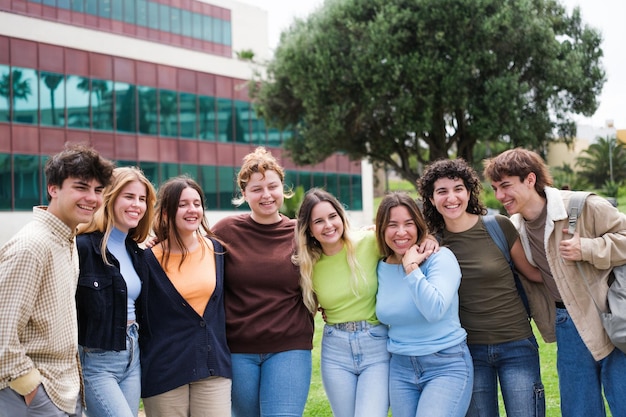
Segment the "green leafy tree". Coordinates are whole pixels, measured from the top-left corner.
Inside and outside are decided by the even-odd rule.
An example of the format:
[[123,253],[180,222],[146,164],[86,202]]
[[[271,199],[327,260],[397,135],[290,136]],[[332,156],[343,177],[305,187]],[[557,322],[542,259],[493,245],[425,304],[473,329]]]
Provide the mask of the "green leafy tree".
[[610,137],[598,137],[596,142],[590,145],[577,159],[577,163],[580,169],[579,175],[583,177],[594,187],[598,189],[603,187],[607,181],[614,181],[619,184],[622,179],[626,178],[626,148],[622,142],[618,142],[615,137]]
[[602,55],[600,34],[582,23],[579,8],[571,14],[556,0],[327,0],[324,5],[305,20],[295,20],[283,35],[265,74],[250,82],[250,89],[259,113],[273,127],[294,129],[295,135],[284,144],[294,161],[301,164],[317,163],[338,150],[356,159],[365,158],[386,163],[406,179],[414,183],[423,164],[455,153],[472,163],[474,146],[480,141],[540,149],[558,133],[567,140],[573,136],[575,127],[571,117],[574,113],[593,114],[597,107],[596,99],[605,81],[605,74],[599,63]]
[[554,186],[558,188],[576,190],[584,190],[589,188],[589,184],[585,177],[577,173],[570,164],[564,163],[559,167],[555,167],[551,169],[551,174],[552,172]]
[[30,84],[30,79],[23,79],[23,71],[15,69],[9,74],[3,74],[2,78],[0,78],[0,95],[6,97],[9,107],[9,119],[11,122],[14,118],[16,100],[21,99],[26,100],[33,93]]

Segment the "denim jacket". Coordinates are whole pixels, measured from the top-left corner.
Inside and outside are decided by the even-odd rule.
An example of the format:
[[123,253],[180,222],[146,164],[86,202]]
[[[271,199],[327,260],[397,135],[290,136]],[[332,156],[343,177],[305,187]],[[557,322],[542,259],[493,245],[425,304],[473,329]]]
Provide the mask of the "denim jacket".
[[[85,347],[119,351],[126,350],[127,303],[127,289],[125,281],[120,272],[118,260],[107,250],[107,256],[110,261],[111,265],[106,265],[103,260],[100,247],[103,235],[100,231],[79,235],[76,239],[79,256],[80,272],[76,297],[78,320],[78,341],[80,345]],[[134,267],[142,282],[147,273],[147,266],[144,260],[143,251],[132,238],[127,238],[125,243]]]

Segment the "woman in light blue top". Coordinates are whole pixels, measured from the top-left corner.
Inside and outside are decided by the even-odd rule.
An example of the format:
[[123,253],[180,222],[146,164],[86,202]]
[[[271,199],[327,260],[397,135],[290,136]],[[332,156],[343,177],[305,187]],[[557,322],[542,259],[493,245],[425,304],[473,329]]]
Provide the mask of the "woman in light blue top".
[[389,385],[391,409],[394,417],[419,417],[423,416],[456,417],[465,416],[471,397],[473,381],[473,369],[471,357],[466,342],[466,331],[461,327],[458,312],[459,304],[458,293],[461,277],[460,267],[453,253],[446,247],[431,255],[431,251],[419,252],[416,246],[428,236],[426,224],[414,199],[404,193],[391,193],[382,200],[376,216],[376,232],[378,245],[385,258],[378,263],[379,287],[377,297],[376,312],[379,319],[389,327],[387,348],[391,354]]

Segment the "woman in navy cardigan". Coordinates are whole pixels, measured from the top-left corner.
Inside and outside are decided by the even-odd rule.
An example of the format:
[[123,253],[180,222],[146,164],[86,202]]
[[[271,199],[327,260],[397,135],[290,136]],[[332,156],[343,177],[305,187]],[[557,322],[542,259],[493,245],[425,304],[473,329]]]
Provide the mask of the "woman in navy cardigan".
[[226,342],[223,291],[223,247],[210,231],[204,215],[204,198],[200,186],[190,178],[183,176],[170,179],[159,188],[154,229],[158,244],[145,252],[150,274],[144,288],[143,309],[140,318],[140,338],[142,374],[142,396],[147,417],[231,416],[231,383],[232,375],[229,349]]

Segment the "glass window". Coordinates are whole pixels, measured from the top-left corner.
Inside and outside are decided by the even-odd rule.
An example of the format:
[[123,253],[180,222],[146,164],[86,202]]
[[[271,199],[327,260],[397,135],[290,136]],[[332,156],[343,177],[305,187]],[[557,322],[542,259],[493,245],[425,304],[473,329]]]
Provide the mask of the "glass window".
[[111,0],[99,0],[98,3],[98,13],[100,17],[111,19]]
[[162,182],[179,175],[179,168],[178,164],[174,163],[161,163],[160,166],[160,177]]
[[89,78],[67,75],[66,80],[67,126],[71,128],[90,128],[89,105]]
[[44,0],[42,1],[38,1],[47,6],[53,7],[56,7],[56,1],[54,0]]
[[205,96],[199,96],[198,105],[199,109],[199,121],[198,119],[199,138],[203,140],[216,141],[216,124],[215,101],[215,97]]
[[[268,145],[277,147],[281,145],[282,144],[281,137],[281,131],[275,128],[268,128],[267,137]],[[287,132],[283,132],[283,136],[285,133]]]
[[338,175],[333,173],[327,173],[326,176],[326,185],[325,189],[332,194],[336,196],[342,201],[346,200],[345,196],[343,196],[340,192],[338,185]]
[[13,112],[13,121],[21,123],[38,124],[38,79],[37,72],[31,69],[14,67],[11,73],[11,84]]
[[32,207],[41,204],[41,193],[39,173],[40,171],[39,156],[33,155],[20,155],[16,154],[13,156],[14,166],[14,180],[15,188],[14,192],[15,198],[15,209],[32,209]]
[[114,87],[115,93],[116,129],[117,131],[128,132],[138,132],[137,117],[137,90],[135,86],[127,83],[115,82]]
[[245,101],[235,100],[234,102],[235,110],[233,123],[229,123],[229,127],[234,129],[233,133],[228,135],[229,137],[234,138],[235,142],[240,143],[251,143],[250,132],[250,103]]
[[166,32],[170,32],[170,12],[171,8],[168,6],[160,3],[159,8],[160,20],[159,29],[162,31]]
[[193,13],[192,16],[193,25],[192,30],[192,34],[193,38],[200,39],[202,39],[203,35],[202,36],[203,31],[202,24],[203,19],[203,15],[202,15],[198,13]]
[[230,46],[232,42],[231,31],[231,22],[229,21],[222,21],[222,36],[223,34],[222,42],[225,46],[226,45]]
[[193,179],[197,182],[199,182],[198,171],[198,166],[194,164],[181,164],[180,167],[180,175],[186,175]]
[[4,65],[0,65],[0,96],[2,96],[0,99],[0,122],[6,122],[10,121],[10,116],[9,112],[10,106],[10,84],[11,86],[10,70],[9,66]]
[[137,161],[123,160],[117,160],[116,162],[116,166],[119,167],[138,167]]
[[177,94],[175,91],[163,90],[159,90],[159,112],[160,130],[159,132],[160,136],[177,137],[179,136],[178,129],[178,120],[179,116],[178,109]]
[[213,18],[212,25],[212,42],[220,44],[223,42],[222,35],[222,23],[223,21],[221,19]]
[[363,210],[362,191],[362,179],[360,175],[351,175],[351,194],[352,198],[351,200],[352,204],[350,210]]
[[98,12],[98,0],[85,0],[85,12],[88,14],[97,16]]
[[57,0],[57,7],[59,8],[68,10],[71,9],[70,2],[70,0]]
[[147,4],[148,15],[148,19],[147,24],[149,28],[154,29],[159,29],[159,3],[149,2]]
[[151,182],[157,189],[160,182],[158,174],[158,164],[155,162],[144,161],[140,161],[139,164],[140,169],[142,170],[144,174]]
[[218,112],[218,141],[223,142],[233,141],[232,132],[232,124],[233,118],[232,100],[221,98],[217,98]]
[[114,116],[113,111],[113,82],[111,81],[96,79],[91,79],[91,95],[90,104],[92,115],[92,128],[100,130],[113,130],[113,120]]
[[217,178],[217,172],[215,166],[199,166],[199,182],[205,196],[205,204],[207,210],[214,210],[218,209]]
[[326,180],[325,175],[326,174],[317,172],[312,174],[313,180],[313,186],[321,188],[326,189]]
[[11,156],[10,154],[0,153],[0,210],[10,210],[12,207],[12,177],[11,173],[12,171]]
[[41,124],[52,126],[65,126],[65,76],[62,74],[41,71],[40,74],[40,104]]
[[266,133],[266,128],[265,123],[263,119],[258,117],[255,111],[251,104],[250,114],[252,134],[252,141],[254,144],[265,145],[267,140]]
[[298,177],[297,172],[293,171],[285,171],[285,175],[284,184],[286,188],[286,189],[290,189],[294,190],[297,186],[297,179]]
[[185,93],[180,93],[180,136],[184,138],[197,138],[197,97],[195,94]]
[[[236,195],[236,182],[235,184],[236,172],[234,167],[218,167],[218,176],[219,198],[219,209],[224,210],[233,209],[232,200]],[[248,207],[245,204],[239,207]]]
[[335,174],[339,183],[338,187],[339,187],[337,196],[341,198],[344,203],[351,207],[352,205],[351,184],[350,179],[351,181],[351,176],[347,174]]
[[84,0],[71,0],[71,10],[78,12],[82,12],[81,13],[85,11],[85,7]]
[[310,173],[304,171],[300,171],[298,177],[298,185],[302,185],[304,187],[305,191],[311,188],[312,188],[312,177]]
[[139,132],[141,133],[155,135],[157,134],[158,119],[157,108],[157,90],[153,88],[140,86],[138,87],[139,107],[138,106]]
[[178,35],[182,35],[181,20],[181,10],[178,8],[173,7],[171,8],[170,9],[170,27],[171,33]]
[[212,33],[213,19],[213,18],[209,16],[203,15],[202,18],[203,23],[202,26],[202,34],[203,32],[202,38],[204,41],[211,42],[213,41]]
[[182,35],[184,36],[191,37],[192,33],[192,12],[183,9],[182,11],[181,9],[181,15]]
[[148,5],[147,0],[136,0],[137,7],[136,12],[136,23],[138,26],[147,27],[148,25]]
[[136,0],[123,0],[124,2],[124,16],[123,18],[124,22],[132,24],[136,24],[136,18],[135,14],[136,6]]
[[112,12],[111,13],[111,18],[115,20],[122,21],[123,21],[124,10],[124,6],[123,1],[125,0],[112,0],[111,5]]

